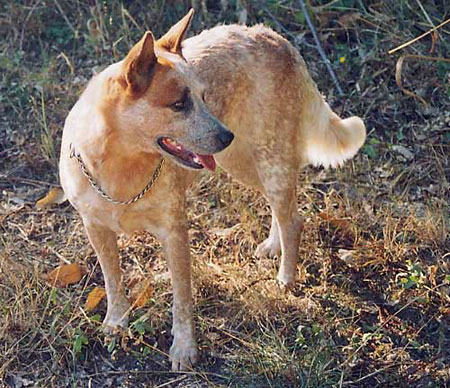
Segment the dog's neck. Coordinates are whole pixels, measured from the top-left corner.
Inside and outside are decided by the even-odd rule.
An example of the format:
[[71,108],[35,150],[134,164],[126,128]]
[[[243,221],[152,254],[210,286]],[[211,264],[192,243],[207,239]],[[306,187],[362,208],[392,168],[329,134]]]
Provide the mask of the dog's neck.
[[78,153],[82,159],[83,163],[98,185],[110,196],[117,200],[126,201],[141,192],[156,169],[161,157],[159,153],[155,152],[151,153],[141,151],[138,148],[130,147],[121,142],[117,132],[108,128],[91,128],[90,135],[82,144],[72,144],[74,152]]

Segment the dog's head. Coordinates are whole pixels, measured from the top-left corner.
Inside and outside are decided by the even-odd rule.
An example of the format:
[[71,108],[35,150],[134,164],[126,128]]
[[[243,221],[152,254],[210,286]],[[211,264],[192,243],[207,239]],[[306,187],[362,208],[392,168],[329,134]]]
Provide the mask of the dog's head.
[[112,126],[119,132],[121,142],[133,143],[140,150],[146,152],[157,151],[169,157],[181,166],[193,169],[201,169],[205,167],[214,171],[215,163],[212,154],[219,152],[228,146],[234,137],[209,111],[204,102],[205,87],[200,83],[194,72],[182,55],[181,45],[193,15],[193,9],[187,15],[170,29],[163,37],[156,41],[150,31],[146,32],[143,37],[130,51],[123,61],[115,65],[116,67],[107,78],[103,112]]

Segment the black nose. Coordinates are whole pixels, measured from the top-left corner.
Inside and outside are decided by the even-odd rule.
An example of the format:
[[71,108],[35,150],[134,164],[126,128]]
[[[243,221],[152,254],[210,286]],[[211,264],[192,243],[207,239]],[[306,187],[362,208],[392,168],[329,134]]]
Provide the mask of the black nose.
[[223,144],[224,148],[226,147],[233,141],[234,137],[233,133],[231,131],[227,130],[222,130],[217,136],[221,143]]

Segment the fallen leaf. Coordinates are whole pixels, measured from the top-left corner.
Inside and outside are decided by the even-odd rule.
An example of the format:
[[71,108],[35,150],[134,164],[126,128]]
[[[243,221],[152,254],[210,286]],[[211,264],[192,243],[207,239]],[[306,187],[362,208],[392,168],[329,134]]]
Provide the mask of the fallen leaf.
[[395,151],[405,158],[407,160],[412,160],[414,157],[414,155],[409,149],[402,145],[393,145],[392,148]]
[[356,264],[356,254],[355,256],[356,251],[355,250],[339,249],[338,252],[339,258],[344,261],[347,265],[351,266],[355,264]]
[[308,273],[305,266],[299,263],[297,267],[298,269],[298,281],[302,284],[306,283],[307,277],[308,277]]
[[169,270],[165,272],[160,274],[155,274],[154,279],[157,282],[163,282],[170,281],[171,278]]
[[432,42],[431,47],[429,53],[432,54],[435,50],[436,43],[439,37],[439,36],[437,31],[433,31],[432,36]]
[[63,265],[56,268],[47,275],[46,278],[47,282],[53,286],[60,287],[62,288],[80,281],[85,272],[81,266],[76,263],[71,263],[73,264]]
[[439,288],[439,293],[442,299],[447,302],[450,302],[450,287],[444,286]]
[[231,227],[223,229],[221,228],[216,228],[211,230],[211,233],[214,234],[219,237],[223,237],[225,238],[229,237],[238,230],[241,225],[239,222]]
[[138,308],[143,307],[148,303],[149,299],[153,296],[154,290],[149,279],[146,279],[142,281],[137,283],[133,287],[130,292],[130,296],[133,306]]
[[95,287],[89,294],[86,301],[85,306],[85,310],[90,311],[94,310],[103,299],[106,295],[106,293],[105,289],[99,287]]
[[45,207],[49,206],[52,204],[60,204],[67,200],[67,199],[64,192],[62,189],[63,188],[55,187],[48,192],[46,196],[37,201],[36,204],[37,208],[41,209]]
[[436,277],[437,269],[438,269],[437,265],[431,265],[428,269],[429,279],[433,287],[436,287]]
[[334,218],[327,213],[323,212],[321,212],[320,214],[319,212],[319,217],[327,221],[330,225],[339,230],[340,230],[343,235],[348,238],[354,241],[355,239],[355,233],[352,226],[351,222],[345,219]]
[[360,19],[361,15],[361,14],[357,12],[355,12],[351,13],[345,14],[338,19],[338,23],[346,30],[354,26],[356,22]]
[[30,386],[34,384],[34,381],[33,381],[17,375],[13,377],[14,381],[14,387],[20,388],[22,387],[26,387]]

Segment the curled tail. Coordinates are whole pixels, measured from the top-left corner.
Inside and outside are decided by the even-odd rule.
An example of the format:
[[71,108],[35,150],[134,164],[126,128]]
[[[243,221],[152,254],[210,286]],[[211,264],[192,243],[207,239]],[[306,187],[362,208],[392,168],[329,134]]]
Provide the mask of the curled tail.
[[316,166],[321,165],[325,167],[336,167],[342,165],[343,162],[353,157],[358,151],[364,143],[366,136],[366,128],[361,118],[355,116],[345,119],[340,118],[325,104],[319,118],[314,121],[316,125],[310,126],[310,130],[306,134],[305,143],[304,159],[309,163]]

